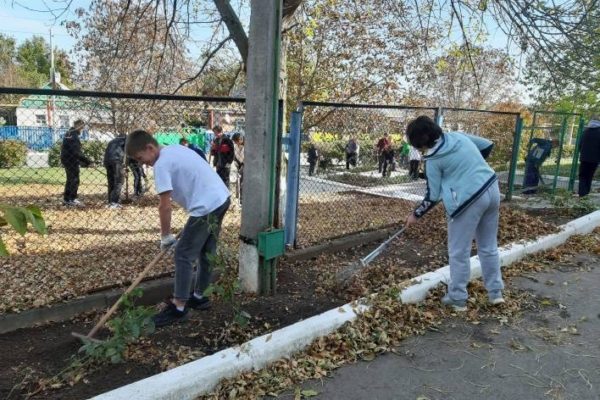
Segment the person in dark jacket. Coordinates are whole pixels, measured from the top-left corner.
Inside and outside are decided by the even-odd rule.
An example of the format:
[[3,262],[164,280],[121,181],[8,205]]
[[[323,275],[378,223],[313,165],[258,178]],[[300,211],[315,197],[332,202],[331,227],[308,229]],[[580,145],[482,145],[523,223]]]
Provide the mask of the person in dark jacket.
[[309,164],[309,176],[313,175],[315,171],[315,167],[318,161],[319,157],[319,155],[314,143],[310,143],[309,150],[308,148],[307,160]]
[[62,142],[60,158],[66,173],[66,180],[63,198],[64,202],[63,204],[67,206],[83,206],[82,202],[78,200],[78,192],[80,176],[80,166],[88,167],[92,162],[82,153],[80,137],[79,137],[85,126],[84,120],[76,120],[73,126],[66,132]]
[[594,175],[600,161],[600,116],[595,116],[590,121],[586,128],[584,129],[580,143],[579,170],[579,186],[578,191],[579,197],[583,197],[589,194],[591,187]]
[[140,164],[132,158],[128,158],[128,165],[132,173],[134,180],[134,197],[138,198],[142,196],[145,191],[145,187],[144,182],[146,180],[146,176],[143,168],[141,164]]
[[382,172],[384,160],[383,153],[384,150],[387,145],[391,145],[391,141],[387,133],[384,133],[382,137],[380,138],[376,144],[375,148],[377,153],[378,163],[378,172],[380,173]]
[[523,188],[532,188],[523,191],[523,194],[536,194],[541,176],[540,171],[540,167],[551,153],[553,147],[558,144],[558,140],[554,140],[539,138],[532,138],[530,142],[530,149],[525,159],[525,174],[523,184]]
[[357,163],[358,153],[358,144],[355,138],[353,136],[347,143],[345,147],[346,165],[346,170],[350,170],[350,166],[356,167]]
[[391,144],[387,144],[383,150],[381,154],[383,160],[382,173],[382,177],[390,177],[391,173],[395,169],[394,162],[395,164],[394,158],[395,154]]
[[203,150],[194,144],[189,142],[186,138],[181,138],[179,142],[179,144],[187,147],[194,151],[199,155],[205,160],[207,160],[206,155]]
[[230,172],[231,165],[234,159],[234,145],[230,138],[223,134],[222,128],[219,125],[212,128],[215,136],[211,146],[211,154],[213,158],[213,165],[216,169],[217,174],[219,175],[227,187],[229,188]]
[[108,208],[121,208],[120,201],[120,196],[124,180],[125,143],[126,139],[126,135],[119,135],[108,142],[104,156],[103,164],[107,171],[108,191]]

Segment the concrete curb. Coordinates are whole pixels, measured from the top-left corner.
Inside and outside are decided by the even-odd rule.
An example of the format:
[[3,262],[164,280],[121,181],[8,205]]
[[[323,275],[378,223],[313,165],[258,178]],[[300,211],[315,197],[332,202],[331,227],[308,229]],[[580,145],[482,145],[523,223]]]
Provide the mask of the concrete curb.
[[[111,306],[118,299],[125,289],[113,289],[89,295],[83,298],[72,300],[68,302],[48,307],[27,310],[19,313],[15,313],[0,315],[0,334],[9,332],[23,328],[30,328],[42,324],[53,322],[60,322],[68,320],[82,313],[92,311],[96,309],[105,309]],[[136,303],[146,305],[155,304],[171,293],[173,284],[173,278],[160,278],[160,279],[144,282],[139,286],[144,290],[143,297]]]
[[[544,236],[533,241],[521,243],[515,243],[499,248],[501,266],[507,266],[521,259],[527,255],[555,247],[565,242],[572,235],[589,233],[600,225],[600,211],[596,211],[561,226],[561,231],[557,233]],[[450,271],[448,265],[433,272],[424,274],[413,280],[416,283],[402,291],[401,296],[401,301],[408,303],[415,303],[424,300],[430,290],[441,283],[447,284],[450,279]],[[481,267],[478,255],[471,257],[471,279],[476,279],[481,277]]]
[[324,253],[332,253],[348,249],[356,246],[368,244],[372,242],[388,238],[393,233],[396,228],[387,226],[376,231],[358,233],[331,240],[321,244],[301,249],[288,251],[284,256],[285,260],[291,262],[301,261],[310,259]]
[[[124,400],[135,399],[139,400],[192,399],[209,392],[223,379],[234,377],[242,372],[261,368],[278,359],[289,356],[310,344],[314,339],[332,332],[346,322],[354,320],[360,312],[367,310],[368,306],[350,303],[252,340],[238,347],[227,349],[212,355],[97,396],[93,400]],[[596,211],[562,226],[561,232],[545,236],[534,241],[506,246],[500,249],[501,263],[505,266],[527,255],[556,246],[566,241],[571,235],[589,233],[600,224],[600,211]],[[430,289],[449,279],[449,267],[447,266],[414,279],[417,283],[402,291],[400,298],[404,303],[415,303],[425,298]],[[471,258],[471,279],[479,277],[481,273],[479,261],[477,256]]]

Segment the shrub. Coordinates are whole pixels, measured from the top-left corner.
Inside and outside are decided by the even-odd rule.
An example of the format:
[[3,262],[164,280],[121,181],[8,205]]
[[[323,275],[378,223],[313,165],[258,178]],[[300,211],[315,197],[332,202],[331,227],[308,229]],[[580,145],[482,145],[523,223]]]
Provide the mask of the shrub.
[[20,167],[25,165],[27,157],[27,148],[25,143],[21,141],[15,140],[8,140],[0,142],[0,168],[7,168]]
[[61,147],[61,142],[57,142],[49,149],[48,162],[50,167],[61,167],[60,155]]
[[107,143],[99,141],[83,141],[82,144],[82,150],[83,154],[87,156],[91,160],[93,165],[102,165],[105,151]]
[[[107,144],[103,142],[99,141],[82,141],[82,150],[83,154],[91,160],[93,165],[102,165],[105,150]],[[50,148],[49,153],[48,161],[50,167],[61,167],[62,165],[60,160],[61,142],[57,142]]]

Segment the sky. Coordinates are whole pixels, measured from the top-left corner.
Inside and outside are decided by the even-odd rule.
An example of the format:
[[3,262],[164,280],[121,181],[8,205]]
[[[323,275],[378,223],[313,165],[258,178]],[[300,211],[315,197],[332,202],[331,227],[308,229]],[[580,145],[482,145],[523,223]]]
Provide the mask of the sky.
[[[13,37],[17,40],[17,45],[30,38],[34,35],[42,35],[49,41],[51,27],[55,47],[68,51],[72,50],[76,44],[76,40],[72,38],[60,23],[65,20],[76,20],[75,10],[79,8],[89,9],[90,0],[73,0],[67,11],[56,20],[55,16],[51,13],[46,11],[50,7],[56,10],[56,14],[60,14],[70,0],[0,0],[0,33]],[[210,36],[210,31],[192,28],[193,36],[201,40]],[[195,49],[190,49],[193,53]]]
[[[53,39],[55,46],[68,51],[73,48],[75,44],[75,40],[69,36],[65,28],[59,24],[61,20],[74,18],[74,10],[80,7],[87,7],[89,0],[74,0],[72,5],[67,13],[61,17],[59,21],[55,21],[55,18],[49,12],[38,12],[26,9],[28,8],[36,10],[47,10],[43,0],[2,0],[0,3],[0,33],[14,37],[17,41],[17,45],[34,35],[39,35],[44,36],[48,42],[50,36],[49,32],[51,27],[53,32]],[[63,1],[50,0],[45,2],[50,5],[55,5],[58,9],[63,3]]]
[[[17,45],[34,35],[43,35],[48,42],[50,35],[50,28],[52,28],[54,46],[68,52],[74,48],[76,42],[61,25],[61,21],[75,19],[75,9],[80,8],[88,8],[91,0],[0,0],[0,33],[14,37],[17,41]],[[490,16],[485,21],[489,33],[487,45],[506,50],[507,46],[507,37],[497,26]],[[448,38],[453,42],[462,43],[462,34],[457,23]],[[209,37],[210,31],[196,29],[196,31],[192,31],[192,36],[201,41]],[[70,8],[56,20],[53,14],[47,11],[49,7],[55,9],[57,15],[63,10],[67,2],[71,2]],[[200,48],[196,44],[189,48],[191,57],[195,58],[200,56]],[[248,10],[244,8],[241,18],[246,24],[249,19]],[[233,0],[234,9],[240,11],[240,0]],[[509,51],[513,56],[516,52],[516,48],[512,45]],[[517,64],[515,74],[519,73]],[[522,89],[521,85],[517,85]]]

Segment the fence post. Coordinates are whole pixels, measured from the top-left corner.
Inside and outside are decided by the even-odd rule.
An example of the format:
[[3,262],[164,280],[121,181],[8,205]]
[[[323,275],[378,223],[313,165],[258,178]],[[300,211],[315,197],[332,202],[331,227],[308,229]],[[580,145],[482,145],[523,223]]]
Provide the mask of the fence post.
[[513,192],[517,165],[521,140],[523,124],[523,120],[519,114],[516,120],[516,124],[511,157],[511,161],[509,169],[508,184],[508,190],[505,196],[506,201],[511,201]]
[[289,138],[288,145],[288,159],[287,182],[285,221],[285,244],[288,246],[294,246],[296,239],[298,202],[299,192],[300,166],[301,130],[302,112],[295,111],[291,113]]
[[570,175],[568,190],[571,192],[574,190],[574,184],[577,172],[580,147],[580,142],[582,134],[584,127],[584,119],[581,115],[577,132],[576,142],[572,160]]
[[560,173],[560,165],[561,161],[564,142],[564,136],[566,132],[567,126],[567,121],[568,117],[565,115],[563,115],[561,125],[560,132],[558,140],[559,140],[559,146],[558,153],[556,161],[556,166],[554,175],[553,180],[552,195],[555,196],[558,181],[558,177]]
[[434,119],[436,124],[441,127],[443,123],[443,110],[445,110],[441,107],[438,107],[435,112],[435,114]]

